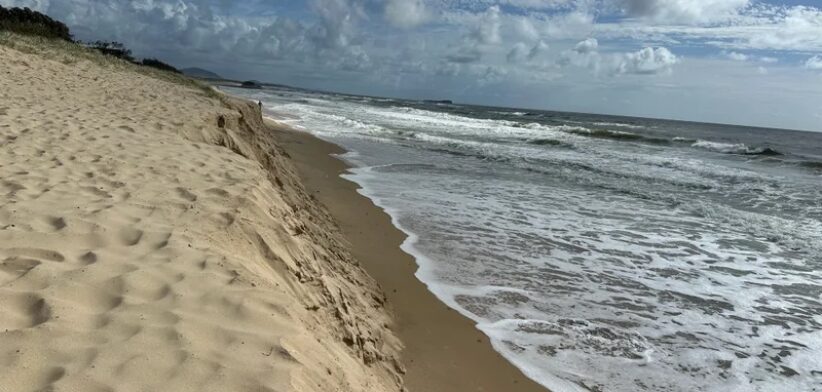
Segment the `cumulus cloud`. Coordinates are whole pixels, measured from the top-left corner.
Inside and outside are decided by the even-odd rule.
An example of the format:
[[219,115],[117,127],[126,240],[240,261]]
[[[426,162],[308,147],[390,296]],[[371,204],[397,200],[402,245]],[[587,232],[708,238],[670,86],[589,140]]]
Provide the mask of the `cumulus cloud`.
[[554,9],[567,7],[571,4],[573,4],[575,0],[502,0],[501,2],[505,4],[511,5],[517,7],[528,9],[547,9],[552,10]]
[[528,60],[533,60],[542,54],[549,49],[549,45],[543,41],[541,39],[530,49],[527,56]]
[[751,62],[770,63],[768,64],[776,63],[780,60],[774,57],[768,56],[758,56],[732,51],[723,51],[722,56],[730,60],[744,62]]
[[515,19],[513,24],[516,32],[520,38],[530,41],[536,40],[540,38],[540,34],[539,30],[535,27],[533,22],[530,18],[526,17],[519,17]]
[[598,43],[597,39],[593,38],[588,38],[576,44],[573,50],[578,53],[583,54],[590,53],[596,51],[598,47]]
[[587,10],[575,10],[570,12],[553,15],[542,20],[542,27],[545,36],[554,39],[579,39],[590,35],[595,28],[595,17],[594,13]]
[[572,49],[564,51],[557,61],[557,64],[562,67],[571,66],[571,65],[584,68],[589,68],[595,71],[598,71],[602,62],[602,57],[597,51],[599,45],[597,39],[593,38],[588,38],[575,44]]
[[358,0],[312,0],[307,4],[314,17],[313,21],[300,20],[277,16],[263,18],[238,16],[213,5],[211,0],[160,0],[138,1],[100,0],[53,1],[45,0],[0,0],[5,6],[29,6],[66,22],[78,38],[86,40],[114,40],[123,42],[140,56],[159,56],[189,65],[194,56],[210,56],[216,58],[236,58],[246,62],[260,62],[281,61],[313,63],[328,68],[365,70],[372,65],[372,59],[362,46],[359,24],[367,18],[364,1]]
[[[651,23],[644,19],[625,19],[612,22],[600,23],[595,26],[597,36],[612,39],[620,39],[666,41],[681,44],[686,43],[698,46],[712,46],[730,50],[771,50],[822,51],[822,8],[809,6],[777,6],[764,3],[738,8],[734,11],[719,12],[714,16],[695,17],[694,22],[684,23],[690,18],[669,18],[653,19]],[[674,0],[671,4],[681,4],[684,0]]]
[[320,19],[320,23],[316,24],[312,29],[312,35],[322,47],[341,48],[349,46],[352,38],[355,34],[358,20],[365,19],[365,11],[361,4],[347,0],[312,0],[310,3],[312,9]]
[[455,63],[469,63],[478,62],[482,57],[482,52],[474,47],[469,48],[462,48],[456,52],[447,55],[446,58],[449,61]]
[[495,5],[488,8],[483,12],[478,14],[470,14],[461,18],[456,19],[466,30],[462,36],[461,41],[451,49],[452,53],[450,53],[445,56],[448,61],[459,63],[468,63],[480,61],[483,55],[490,47],[498,45],[502,42],[501,35],[501,23],[500,8]]
[[818,55],[815,55],[807,60],[804,64],[804,67],[808,69],[815,70],[822,70],[822,56]]
[[387,0],[384,11],[386,19],[393,25],[401,28],[408,29],[419,25],[425,22],[428,17],[428,13],[424,3],[420,0]]
[[606,74],[613,75],[631,74],[638,75],[649,75],[670,72],[673,66],[681,60],[666,47],[645,47],[636,52],[618,53],[609,53],[601,54],[598,50],[598,41],[593,38],[589,38],[576,44],[571,50],[565,51],[557,63],[561,66],[574,66],[588,68],[596,72],[605,71]]
[[649,18],[659,22],[665,22],[679,24],[706,24],[728,19],[750,4],[750,0],[614,0],[616,6],[629,16]]
[[469,38],[480,44],[496,44],[501,42],[500,29],[501,23],[500,12],[500,8],[495,5],[486,10],[471,28]]
[[[657,75],[676,71],[678,77],[669,81],[678,85],[688,78],[703,87],[705,78],[745,70],[751,78],[781,84],[788,74],[814,77],[804,69],[822,70],[822,10],[817,0],[790,0],[774,6],[775,0],[307,0],[303,1],[157,0],[0,0],[4,6],[29,6],[66,22],[79,39],[104,39],[122,41],[139,56],[155,56],[181,66],[196,65],[239,76],[312,87],[335,89],[401,96],[410,88],[399,80],[414,80],[411,90],[418,91],[426,84],[433,89],[455,88],[478,92],[480,85],[519,86],[516,96],[526,96],[529,89],[544,97],[537,83],[578,86],[603,77],[616,78],[602,85],[649,86],[654,78],[625,77],[629,75]],[[805,90],[818,101],[820,89],[812,83],[799,83],[784,91]],[[743,67],[716,67],[717,58],[750,63]],[[588,104],[596,97],[580,92],[576,97]],[[760,66],[781,62],[778,73]],[[391,82],[391,90],[378,90],[383,79]],[[679,52],[687,50],[688,62],[680,61]]]
[[730,51],[732,52],[725,52],[724,55],[727,58],[731,60],[738,61],[748,61],[751,57],[747,55],[742,53],[736,52]]
[[510,63],[515,63],[523,60],[525,51],[527,51],[527,46],[521,42],[514,45],[514,47],[510,50],[506,56],[506,60]]
[[484,70],[477,72],[473,72],[479,77],[478,80],[480,85],[484,85],[489,84],[500,82],[509,72],[505,69],[500,67],[494,66],[487,66]]
[[735,43],[755,49],[802,50],[822,51],[822,9],[816,7],[797,6],[793,7],[762,7],[749,15],[745,15],[735,26],[730,27],[729,31],[735,35]]
[[506,57],[507,62],[512,63],[519,63],[525,61],[531,61],[535,59],[547,50],[548,46],[544,41],[540,40],[528,49],[527,45],[521,42],[515,44],[507,54]]
[[674,64],[679,63],[679,58],[671,52],[667,48],[663,47],[651,48],[653,47],[646,47],[636,52],[627,53],[623,55],[617,67],[616,71],[621,74],[655,74],[670,71]]

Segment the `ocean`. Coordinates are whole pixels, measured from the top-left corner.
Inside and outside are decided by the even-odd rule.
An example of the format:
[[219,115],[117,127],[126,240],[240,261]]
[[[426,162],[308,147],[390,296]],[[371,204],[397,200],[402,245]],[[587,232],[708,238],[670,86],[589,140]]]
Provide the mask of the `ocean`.
[[263,102],[266,112],[347,149],[342,158],[355,166],[346,177],[362,186],[361,192],[393,216],[394,224],[410,236],[402,248],[415,256],[420,267],[417,276],[444,302],[475,321],[500,353],[535,380],[557,392],[580,391],[822,391],[822,133],[572,113],[497,108],[321,93],[286,88],[251,90],[225,88],[228,92]]

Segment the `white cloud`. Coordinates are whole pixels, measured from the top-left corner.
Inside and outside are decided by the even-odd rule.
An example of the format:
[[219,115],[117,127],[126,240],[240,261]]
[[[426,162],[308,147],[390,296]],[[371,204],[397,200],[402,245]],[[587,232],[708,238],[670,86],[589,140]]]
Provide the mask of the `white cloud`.
[[[765,50],[822,51],[822,9],[814,7],[800,6],[776,6],[759,3],[742,8],[722,19],[721,23],[708,23],[718,19],[707,17],[700,23],[679,23],[674,20],[649,22],[642,19],[632,19],[596,24],[596,35],[605,39],[626,39],[646,41],[669,41],[677,43],[688,43],[699,46],[712,46],[730,50]],[[679,3],[686,0],[674,0]]]
[[598,43],[597,39],[593,38],[588,38],[580,42],[575,45],[574,50],[576,52],[582,54],[590,53],[596,51],[598,47]]
[[529,48],[527,45],[521,42],[515,44],[507,54],[506,59],[508,63],[520,63],[524,61],[533,61],[548,49],[548,45],[541,40]]
[[510,5],[522,8],[531,9],[553,9],[565,7],[574,2],[576,0],[503,0],[502,2]]
[[586,37],[591,35],[595,28],[595,17],[593,13],[582,10],[578,10],[562,14],[554,15],[541,21],[541,25],[538,29],[541,27],[545,36],[554,39],[577,39]]
[[666,47],[658,47],[656,48],[646,47],[636,52],[624,54],[617,68],[617,72],[623,74],[655,74],[670,71],[674,64],[679,63],[679,58],[671,52]]
[[591,69],[595,72],[604,71],[611,75],[626,74],[646,75],[670,72],[673,66],[679,62],[679,58],[668,49],[664,47],[645,47],[636,52],[620,53],[609,53],[601,54],[598,50],[599,46],[597,38],[588,38],[576,44],[572,50],[565,51],[558,61],[560,66],[572,65]]
[[50,0],[0,0],[0,5],[8,7],[25,7],[42,12],[44,12],[48,9],[50,4]]
[[734,16],[742,9],[750,4],[750,0],[611,0],[628,16],[648,18],[658,22],[664,22],[676,24],[695,24],[700,25],[729,19]]
[[475,47],[463,47],[457,51],[446,56],[447,60],[454,63],[472,63],[480,61],[482,58],[482,52]]
[[809,50],[822,51],[822,9],[803,6],[789,7],[768,7],[760,9],[738,24],[735,30],[738,36],[737,41],[752,48],[763,49],[792,50]]
[[471,30],[470,37],[480,44],[497,44],[501,42],[500,29],[501,23],[500,12],[500,8],[495,5],[487,9],[475,23]]
[[515,30],[519,37],[526,40],[531,41],[536,40],[540,38],[540,33],[534,25],[530,18],[526,17],[520,17],[515,19],[515,22],[513,23]]
[[471,63],[481,61],[483,54],[502,43],[501,32],[501,12],[499,7],[495,5],[488,8],[483,13],[473,14],[474,13],[452,15],[450,21],[465,30],[460,42],[450,48],[450,53],[446,54],[445,58],[449,61],[457,63]]
[[526,44],[519,42],[513,46],[506,56],[506,60],[510,63],[515,63],[519,62],[523,60],[525,56],[525,52],[528,50]]
[[363,0],[311,0],[309,5],[317,19],[306,21],[276,16],[262,18],[234,16],[213,6],[211,0],[150,0],[129,2],[116,0],[80,0],[66,1],[0,0],[0,4],[8,6],[30,6],[67,23],[77,38],[85,40],[116,40],[124,43],[139,56],[159,57],[179,65],[190,65],[198,59],[233,58],[245,63],[269,63],[274,62],[307,63],[316,68],[353,70],[365,70],[373,65],[373,58],[362,45],[362,35],[358,25],[367,18]]
[[504,68],[493,66],[488,66],[483,70],[478,70],[473,73],[477,74],[479,83],[480,86],[499,82],[508,74],[507,70]]
[[334,48],[342,48],[350,45],[352,38],[356,33],[356,27],[358,21],[366,18],[365,10],[362,5],[356,2],[348,0],[311,0],[310,5],[312,9],[319,18],[321,22],[312,29],[313,36],[318,42],[322,46]]
[[[470,92],[477,103],[491,96],[478,85],[494,84],[494,94],[504,86],[518,86],[506,104],[516,104],[516,96],[543,96],[545,89],[571,85],[587,87],[570,89],[568,98],[549,102],[560,107],[566,101],[582,107],[611,92],[615,103],[625,92],[656,88],[662,78],[627,77],[631,75],[656,75],[676,71],[677,78],[667,78],[666,83],[680,87],[672,98],[686,100],[684,86],[705,93],[697,103],[713,96],[730,97],[737,87],[752,91],[779,91],[795,117],[811,119],[810,110],[799,101],[788,103],[790,92],[802,89],[805,101],[822,100],[817,74],[804,69],[822,70],[822,10],[819,6],[772,5],[775,0],[311,0],[303,1],[157,0],[0,0],[0,4],[30,6],[67,23],[80,39],[121,40],[139,56],[155,56],[181,66],[198,65],[232,76],[239,75],[304,86],[398,96],[425,89],[435,95],[450,88]],[[656,113],[665,113],[665,103],[637,98],[633,100],[658,109]],[[721,101],[734,108],[746,95]],[[793,0],[789,3],[818,4],[818,0]],[[677,54],[688,52],[688,60],[683,62]],[[802,120],[788,120],[787,124],[797,124]]]
[[804,64],[804,67],[808,69],[815,70],[822,70],[822,56],[818,55],[815,55],[807,60]]
[[527,56],[528,60],[533,60],[542,54],[549,49],[549,45],[544,42],[545,41],[540,40],[530,49]]
[[736,61],[748,61],[751,57],[747,55],[742,53],[736,52],[730,51],[732,52],[725,52],[724,55],[729,59]]
[[597,51],[598,47],[598,41],[594,38],[588,38],[575,44],[573,48],[562,52],[561,56],[557,59],[557,63],[560,67],[575,66],[575,67],[588,68],[594,70],[595,72],[599,70],[602,59],[600,55]]
[[425,22],[428,18],[428,13],[424,3],[420,0],[387,0],[385,7],[385,18],[393,25],[404,29],[408,29],[419,25]]
[[779,62],[779,58],[768,56],[759,56],[751,55],[739,52],[731,51],[723,51],[722,56],[726,58],[734,61],[747,62],[757,62],[771,64]]

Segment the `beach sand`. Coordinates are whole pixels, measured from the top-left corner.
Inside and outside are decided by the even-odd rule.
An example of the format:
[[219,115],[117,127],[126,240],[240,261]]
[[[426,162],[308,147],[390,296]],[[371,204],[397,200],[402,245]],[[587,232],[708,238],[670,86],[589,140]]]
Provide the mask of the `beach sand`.
[[358,186],[339,177],[347,166],[329,154],[343,152],[338,147],[287,127],[265,124],[256,104],[224,96],[182,78],[115,60],[63,43],[0,33],[0,391],[404,391],[545,391],[497,354],[472,322],[438,301],[415,277],[416,263],[398,248],[406,236],[391,225],[389,217],[356,191]]
[[292,168],[265,128],[256,104],[224,98],[171,75],[112,60],[68,44],[0,33],[0,391],[399,391],[402,387],[396,355],[401,345],[388,326],[392,323],[377,285],[351,256],[330,216],[304,190]]
[[405,384],[411,392],[443,391],[546,392],[545,388],[530,380],[492,348],[488,338],[475,328],[475,323],[448,307],[434,296],[414,275],[417,269],[415,260],[399,248],[407,236],[392,225],[390,217],[367,198],[358,193],[356,184],[340,177],[348,168],[346,163],[330,155],[345,153],[340,147],[317,138],[305,132],[284,129],[276,133],[279,143],[292,158],[307,190],[325,205],[339,224],[345,236],[351,243],[353,255],[382,286],[385,291],[396,320],[396,331],[404,345],[402,357],[407,369]]

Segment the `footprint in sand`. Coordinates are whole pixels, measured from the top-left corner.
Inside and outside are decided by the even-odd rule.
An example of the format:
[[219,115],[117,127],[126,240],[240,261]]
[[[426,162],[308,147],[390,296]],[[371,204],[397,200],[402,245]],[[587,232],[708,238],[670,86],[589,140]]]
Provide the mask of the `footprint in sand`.
[[[42,263],[38,260],[20,257],[8,257],[0,263],[0,286],[8,282],[13,281],[23,276]],[[4,277],[4,273],[8,278]]]
[[128,132],[132,133],[136,133],[136,131],[132,127],[125,125],[121,125],[123,126],[119,126],[119,128]]
[[0,253],[2,253],[12,257],[17,256],[29,257],[30,258],[55,262],[63,262],[66,258],[60,253],[52,250],[36,248],[10,248],[6,249],[0,249]]
[[142,238],[144,231],[131,227],[124,227],[119,230],[118,234],[118,238],[123,246],[133,246],[138,244]]
[[66,227],[66,223],[63,217],[50,217],[48,218],[47,219],[47,223],[53,227],[55,231],[58,231],[63,229]]
[[197,196],[184,188],[178,187],[176,190],[177,194],[182,198],[190,202],[193,202],[197,200]]
[[51,310],[47,303],[43,298],[36,294],[30,293],[22,293],[20,294],[9,294],[0,296],[0,314],[4,315],[0,319],[0,331],[11,330],[16,330],[34,327],[48,321],[51,317]]
[[98,259],[98,257],[95,252],[89,251],[79,256],[78,259],[83,265],[88,265],[96,263]]

